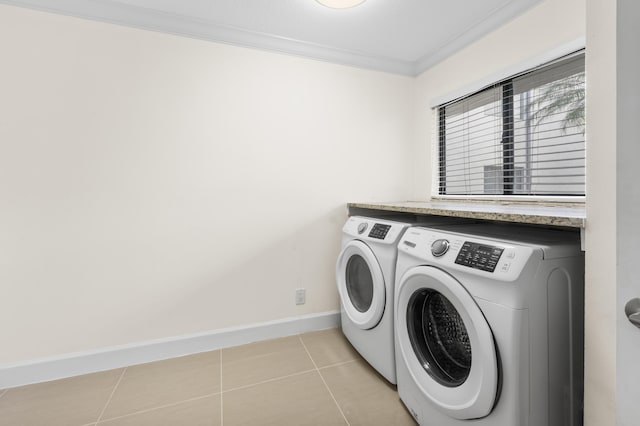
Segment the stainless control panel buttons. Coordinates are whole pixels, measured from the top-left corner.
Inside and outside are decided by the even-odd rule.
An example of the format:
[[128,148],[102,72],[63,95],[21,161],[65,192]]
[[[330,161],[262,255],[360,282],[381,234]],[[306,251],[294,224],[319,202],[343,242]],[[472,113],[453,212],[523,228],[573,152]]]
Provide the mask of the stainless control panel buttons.
[[[504,248],[469,241],[465,241],[454,263],[492,273],[494,272],[504,250]],[[506,262],[506,268],[503,264],[500,271],[508,272],[511,263]]]

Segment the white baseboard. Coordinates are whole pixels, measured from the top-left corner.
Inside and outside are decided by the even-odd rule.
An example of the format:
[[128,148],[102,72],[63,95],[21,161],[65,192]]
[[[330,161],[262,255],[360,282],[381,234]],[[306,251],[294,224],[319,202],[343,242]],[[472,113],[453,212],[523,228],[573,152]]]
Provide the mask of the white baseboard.
[[0,389],[5,389],[30,384],[43,382],[150,362],[219,349],[254,342],[336,327],[340,325],[340,311],[331,311],[322,313],[302,316],[238,327],[215,330],[208,332],[106,348],[99,350],[68,354],[62,356],[8,365],[0,365]]

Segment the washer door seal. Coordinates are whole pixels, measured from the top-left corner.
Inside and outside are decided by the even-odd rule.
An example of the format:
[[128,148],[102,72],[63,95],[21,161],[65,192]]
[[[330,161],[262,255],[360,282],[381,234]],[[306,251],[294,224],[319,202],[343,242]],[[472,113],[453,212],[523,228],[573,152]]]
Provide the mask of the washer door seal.
[[336,267],[336,279],[343,311],[352,322],[361,329],[370,329],[376,326],[383,316],[386,298],[385,285],[383,273],[378,261],[373,252],[366,244],[358,240],[352,240],[344,247],[339,256]]
[[450,417],[462,420],[486,417],[492,410],[496,401],[499,381],[498,359],[493,334],[481,310],[464,286],[448,273],[432,266],[418,266],[407,271],[402,277],[397,287],[396,326],[398,348],[413,380],[423,394],[441,411]]

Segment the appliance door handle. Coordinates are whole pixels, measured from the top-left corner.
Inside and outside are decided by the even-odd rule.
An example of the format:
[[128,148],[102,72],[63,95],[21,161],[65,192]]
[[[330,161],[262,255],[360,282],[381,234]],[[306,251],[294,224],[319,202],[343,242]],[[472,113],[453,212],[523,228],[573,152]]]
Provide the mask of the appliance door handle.
[[625,313],[629,321],[634,325],[640,329],[640,298],[634,298],[627,303],[625,307]]

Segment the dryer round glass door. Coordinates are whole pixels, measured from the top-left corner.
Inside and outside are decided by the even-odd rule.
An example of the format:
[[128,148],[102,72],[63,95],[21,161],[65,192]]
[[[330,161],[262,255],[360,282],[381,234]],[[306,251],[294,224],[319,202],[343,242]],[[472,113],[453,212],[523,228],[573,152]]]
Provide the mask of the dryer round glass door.
[[492,332],[481,310],[462,284],[446,272],[431,266],[420,266],[411,269],[404,274],[397,286],[396,329],[398,346],[402,359],[415,383],[428,400],[448,416],[458,419],[472,419],[486,417],[492,410],[497,398],[499,374],[497,353]]
[[360,241],[355,240],[348,243],[339,255],[336,267],[336,279],[344,314],[348,316],[349,320],[362,329],[369,329],[375,327],[381,319],[384,312],[385,298],[385,285],[383,273],[375,255],[369,247]]

